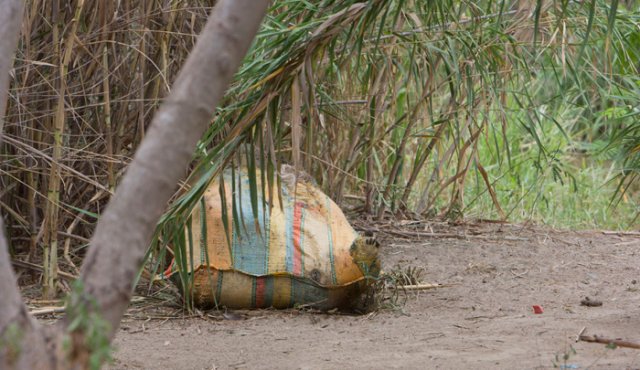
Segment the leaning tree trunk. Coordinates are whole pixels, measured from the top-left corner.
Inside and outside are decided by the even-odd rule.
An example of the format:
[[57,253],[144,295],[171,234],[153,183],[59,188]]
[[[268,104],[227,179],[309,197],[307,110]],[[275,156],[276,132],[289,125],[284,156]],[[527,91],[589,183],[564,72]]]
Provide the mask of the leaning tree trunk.
[[[0,368],[4,369],[13,366],[20,368],[37,368],[38,364],[20,356],[19,353],[24,342],[44,347],[44,340],[37,332],[38,326],[34,318],[30,317],[22,300],[19,289],[16,283],[16,277],[11,266],[7,242],[4,232],[4,222],[0,216],[0,292],[1,296],[0,301]],[[13,56],[19,34],[23,10],[23,4],[21,0],[1,0],[0,5],[0,135],[3,131],[10,77],[9,72],[13,63]],[[21,337],[18,341],[16,337]]]
[[[14,272],[11,266],[7,240],[4,231],[4,222],[0,216],[0,362],[0,369],[44,369],[51,368],[51,357],[46,353],[47,343],[50,337],[29,313],[21,297]],[[18,40],[23,11],[23,2],[19,0],[0,0],[0,136],[3,132],[10,76],[9,72],[13,63],[14,51]]]
[[[193,50],[177,78],[171,93],[153,119],[149,132],[142,143],[109,205],[100,219],[83,265],[81,276],[83,290],[70,300],[77,305],[86,305],[91,320],[98,318],[106,322],[104,335],[107,341],[113,338],[131,297],[134,281],[156,224],[191,158],[197,142],[214,115],[215,108],[247,51],[269,4],[270,0],[221,0],[217,4]],[[35,369],[87,368],[93,348],[87,347],[82,324],[69,329],[69,318],[47,333],[29,316],[21,299],[10,264],[4,236],[0,236],[0,290],[3,296],[0,300],[0,368]],[[8,82],[8,73],[20,26],[22,2],[18,0],[0,0],[0,109],[4,113]],[[81,312],[72,307],[67,307],[67,312]],[[71,349],[62,345],[64,340],[71,344]]]

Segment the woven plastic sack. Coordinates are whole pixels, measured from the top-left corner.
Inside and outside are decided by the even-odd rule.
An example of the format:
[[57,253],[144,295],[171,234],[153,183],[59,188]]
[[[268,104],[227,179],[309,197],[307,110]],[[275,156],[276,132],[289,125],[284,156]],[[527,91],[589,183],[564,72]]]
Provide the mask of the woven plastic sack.
[[[363,303],[360,297],[380,271],[377,242],[362,237],[352,228],[339,207],[310,181],[283,179],[281,190],[282,199],[275,188],[272,201],[264,201],[260,183],[257,188],[258,198],[257,219],[252,206],[249,180],[245,173],[236,172],[235,194],[232,193],[232,178],[229,172],[224,175],[224,191],[227,207],[224,213],[219,181],[212,183],[206,190],[202,201],[194,209],[191,216],[191,226],[185,229],[187,240],[192,240],[194,263],[190,269],[193,273],[193,295],[195,304],[201,307],[224,306],[231,308],[282,308],[303,305],[320,309],[353,308]],[[227,223],[223,219],[223,214],[227,216]],[[262,178],[258,171],[257,179]]]

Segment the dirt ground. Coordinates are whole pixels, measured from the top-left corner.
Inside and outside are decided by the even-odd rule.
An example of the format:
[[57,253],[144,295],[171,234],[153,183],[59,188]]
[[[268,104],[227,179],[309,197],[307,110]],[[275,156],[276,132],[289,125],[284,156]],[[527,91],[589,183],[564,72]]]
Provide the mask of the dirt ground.
[[[640,350],[624,348],[610,349],[603,344],[576,342],[577,335],[585,328],[583,333],[640,342],[640,233],[577,232],[559,231],[530,226],[489,223],[475,223],[453,226],[442,223],[416,223],[381,227],[383,268],[391,271],[396,265],[424,268],[423,282],[447,284],[441,288],[408,293],[404,306],[361,316],[313,313],[294,310],[281,311],[261,310],[205,314],[203,318],[181,318],[141,312],[126,318],[116,339],[113,369],[380,369],[386,368],[419,369],[543,369],[556,367],[567,369],[640,369]],[[592,308],[580,304],[585,297],[602,302],[602,306]],[[532,305],[540,305],[545,312],[535,315]]]

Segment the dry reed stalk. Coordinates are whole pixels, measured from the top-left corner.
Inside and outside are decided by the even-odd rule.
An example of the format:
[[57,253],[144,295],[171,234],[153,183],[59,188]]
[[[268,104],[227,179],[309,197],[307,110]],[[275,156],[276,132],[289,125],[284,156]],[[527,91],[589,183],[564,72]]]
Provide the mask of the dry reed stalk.
[[55,1],[52,6],[52,12],[53,30],[52,34],[53,48],[54,52],[58,59],[59,77],[57,89],[58,97],[56,105],[55,117],[50,130],[53,134],[53,150],[52,157],[53,161],[49,173],[47,195],[47,202],[44,220],[43,282],[42,286],[43,290],[43,297],[46,299],[52,299],[56,297],[57,266],[57,238],[58,216],[59,189],[60,183],[59,179],[60,175],[58,163],[61,157],[62,136],[64,129],[64,98],[63,81],[65,77],[62,62],[61,49],[59,40],[60,36],[60,25],[61,21],[58,19],[60,1]]
[[[109,78],[110,74],[109,64],[108,45],[112,42],[111,37],[112,33],[108,31],[108,10],[107,6],[100,7],[100,17],[102,20],[102,34],[103,38],[102,53],[102,66],[104,77],[102,80],[103,96],[103,107],[104,133],[106,141],[106,155],[110,158],[112,158],[114,154],[113,147],[113,130],[111,121],[112,117],[111,112],[111,104]],[[107,177],[109,190],[113,192],[115,188],[115,184],[114,163],[111,161],[107,161]]]
[[53,131],[54,135],[53,158],[49,179],[47,212],[45,218],[46,226],[44,258],[44,269],[43,296],[48,299],[55,298],[58,272],[58,229],[60,193],[60,186],[62,174],[58,165],[62,157],[63,145],[63,136],[65,132],[66,120],[66,112],[65,108],[67,91],[67,75],[76,39],[77,28],[83,8],[84,0],[78,0],[73,18],[71,22],[71,29],[64,39],[64,43],[60,43],[60,26],[64,26],[63,19],[59,19],[61,2],[56,2],[53,9],[53,20],[54,24],[53,35],[54,50],[58,56],[59,62],[59,75],[56,108]]

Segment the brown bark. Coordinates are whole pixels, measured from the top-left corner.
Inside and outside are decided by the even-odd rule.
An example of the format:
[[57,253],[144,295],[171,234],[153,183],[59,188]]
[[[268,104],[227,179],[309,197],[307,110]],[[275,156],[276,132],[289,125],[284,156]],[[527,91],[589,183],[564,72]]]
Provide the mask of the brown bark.
[[[213,117],[217,105],[248,49],[270,2],[269,0],[226,0],[218,2],[194,49],[177,78],[171,93],[155,116],[148,132],[126,174],[98,224],[82,269],[81,278],[84,284],[84,293],[95,299],[100,314],[111,326],[106,336],[113,338],[130,300],[134,281],[156,224],[191,159],[197,142]],[[68,323],[45,332],[27,312],[16,283],[3,233],[0,233],[0,291],[3,296],[0,300],[0,368],[32,369],[83,368],[87,366],[87,349],[83,347],[82,333],[73,332],[71,352],[62,354],[62,337]],[[8,74],[20,27],[22,4],[20,0],[0,0],[0,112],[4,112],[8,85]],[[24,345],[1,342],[11,323],[18,323]]]
[[[0,369],[27,369],[46,368],[50,363],[51,357],[46,355],[44,351],[46,347],[46,337],[37,321],[29,315],[20,293],[15,274],[11,265],[3,219],[0,216],[0,292],[2,296],[0,300]],[[23,11],[23,4],[21,0],[1,0],[0,6],[0,137],[3,132],[4,122],[10,78],[9,72],[13,62],[13,57],[19,34]],[[37,348],[31,352],[29,348]]]
[[[2,0],[0,4],[0,48],[0,135],[4,124],[4,118],[7,102],[8,89],[10,80],[9,71],[12,65],[14,52],[19,34],[23,3],[19,0]],[[0,218],[0,291],[2,295],[0,302],[0,335],[4,334],[5,330],[9,324],[15,323],[21,326],[27,325],[29,321],[25,306],[21,298],[20,292],[16,283],[16,277],[11,266],[7,243],[4,233],[4,223]]]
[[0,3],[0,88],[0,135],[3,131],[4,125],[4,119],[7,103],[7,98],[10,79],[9,73],[10,69],[13,64],[13,58],[19,35],[20,27],[23,11],[23,3],[19,0],[1,0]]
[[[29,351],[27,347],[34,346],[44,350],[44,336],[40,335],[40,327],[33,317],[28,314],[27,309],[23,302],[10,261],[4,230],[4,223],[0,217],[0,291],[2,295],[0,302],[0,369],[8,369],[12,368],[23,369],[30,369],[41,368],[42,363],[37,361],[47,361],[43,351],[35,356],[23,356],[24,351]],[[3,89],[0,94],[7,91]],[[7,58],[11,58],[10,52]]]

